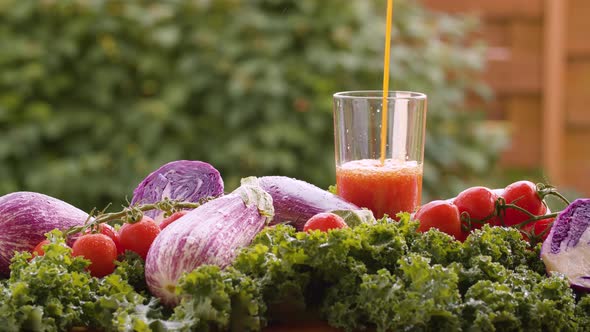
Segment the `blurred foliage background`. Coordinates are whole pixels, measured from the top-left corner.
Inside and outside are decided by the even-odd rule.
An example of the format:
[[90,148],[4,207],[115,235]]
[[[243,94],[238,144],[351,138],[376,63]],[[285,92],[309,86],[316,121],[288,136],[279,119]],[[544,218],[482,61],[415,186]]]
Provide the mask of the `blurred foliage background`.
[[[0,194],[21,190],[37,191],[58,197],[87,210],[113,202],[116,207],[130,199],[133,189],[146,175],[168,161],[179,159],[205,160],[219,169],[229,191],[236,186],[240,178],[251,175],[288,175],[326,188],[335,182],[332,117],[332,94],[338,91],[380,89],[382,74],[385,1],[248,0],[190,0],[148,1],[0,0]],[[469,37],[478,22],[473,19],[429,12],[410,0],[395,0],[391,79],[394,89],[427,92],[429,99],[424,182],[425,199],[455,195],[470,183],[482,184],[493,167],[503,143],[502,134],[485,129],[483,114],[466,106],[466,96],[489,97],[485,86],[476,78],[484,65],[483,46]]]

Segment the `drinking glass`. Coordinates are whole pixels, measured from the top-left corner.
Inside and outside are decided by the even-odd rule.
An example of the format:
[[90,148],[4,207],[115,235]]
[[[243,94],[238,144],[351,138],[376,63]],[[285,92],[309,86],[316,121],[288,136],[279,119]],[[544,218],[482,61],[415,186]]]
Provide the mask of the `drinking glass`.
[[378,91],[362,91],[340,92],[334,94],[333,102],[335,143],[335,154],[337,191],[340,196],[361,207],[369,208],[378,219],[386,215],[393,218],[400,212],[413,212],[420,204],[422,188],[424,146],[427,105],[427,97],[424,93],[401,91],[389,91],[387,98],[387,114],[383,117],[383,92]]

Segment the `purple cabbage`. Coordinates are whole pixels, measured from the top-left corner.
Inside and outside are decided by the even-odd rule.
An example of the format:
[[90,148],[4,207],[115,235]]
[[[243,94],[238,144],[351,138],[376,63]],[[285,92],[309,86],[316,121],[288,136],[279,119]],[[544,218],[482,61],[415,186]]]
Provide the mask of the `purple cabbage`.
[[547,238],[542,245],[541,253],[541,257],[549,274],[558,273],[565,275],[573,287],[586,290],[590,289],[590,199],[577,199],[572,203],[558,215]]
[[[180,160],[168,163],[162,166],[147,176],[137,187],[134,191],[131,205],[156,203],[166,198],[177,201],[196,202],[209,197],[217,197],[223,194],[224,190],[224,185],[220,173],[211,165],[203,161]],[[159,210],[151,210],[144,213],[159,223],[164,219],[164,212]]]
[[9,275],[9,264],[16,251],[32,251],[37,244],[45,239],[45,233],[57,229],[64,231],[71,227],[83,225],[89,217],[87,213],[63,201],[43,194],[32,192],[14,192],[1,197],[0,198],[0,275],[5,276]]

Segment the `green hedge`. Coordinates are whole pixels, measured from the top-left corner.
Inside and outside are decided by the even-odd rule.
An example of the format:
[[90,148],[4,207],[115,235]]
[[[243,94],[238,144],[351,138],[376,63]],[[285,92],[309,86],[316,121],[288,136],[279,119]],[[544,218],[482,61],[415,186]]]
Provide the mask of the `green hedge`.
[[[161,1],[64,1],[0,0],[0,193],[26,189],[59,197],[83,208],[102,207],[109,202],[123,205],[137,183],[148,173],[168,161],[179,159],[197,159],[209,162],[219,169],[229,190],[236,186],[241,176],[279,174],[300,178],[324,187],[334,183],[332,114],[332,93],[342,90],[380,89],[384,30],[384,2],[364,1],[269,0]],[[498,140],[482,135],[478,114],[463,111],[466,93],[486,91],[473,76],[483,65],[482,48],[466,41],[475,24],[472,20],[427,12],[411,1],[396,0],[392,72],[393,88],[426,92],[430,97],[426,157],[425,189],[426,195],[446,195],[464,186],[464,181],[484,174],[494,164]]]

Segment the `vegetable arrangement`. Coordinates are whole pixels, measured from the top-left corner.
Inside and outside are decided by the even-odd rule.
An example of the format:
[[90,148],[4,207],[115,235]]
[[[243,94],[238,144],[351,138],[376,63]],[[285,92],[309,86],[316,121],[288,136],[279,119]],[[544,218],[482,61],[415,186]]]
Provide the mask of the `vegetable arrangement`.
[[[320,320],[344,331],[372,330],[573,331],[590,329],[590,296],[581,290],[590,287],[589,247],[590,199],[576,201],[560,213],[550,213],[542,201],[545,195],[560,195],[552,188],[518,182],[498,191],[476,186],[466,190],[453,199],[426,203],[414,215],[398,214],[399,222],[386,217],[376,221],[370,213],[303,181],[279,177],[246,178],[238,189],[226,195],[219,191],[218,181],[200,181],[206,177],[192,173],[198,183],[217,188],[194,190],[184,176],[182,193],[201,192],[197,195],[170,195],[177,186],[174,180],[159,181],[151,187],[139,185],[145,197],[156,197],[111,213],[100,212],[89,215],[55,199],[45,198],[51,205],[38,204],[36,199],[15,205],[29,213],[32,205],[38,209],[28,237],[21,240],[27,244],[13,252],[9,278],[0,279],[0,331],[72,331],[84,328],[105,331],[272,331],[274,326]],[[26,224],[26,217],[9,219],[9,209],[0,209],[0,223]],[[53,224],[57,211],[68,212],[68,216],[60,224]],[[0,237],[0,247],[19,241],[14,237]],[[146,212],[155,210],[162,220],[157,224]],[[12,202],[9,195],[0,198],[1,207]],[[198,169],[211,171],[209,166],[200,163]],[[174,167],[168,167],[165,174],[175,174]],[[575,270],[571,261],[582,261]],[[546,222],[557,216],[554,226]],[[39,209],[46,209],[54,214],[41,213]],[[41,234],[32,244],[29,238]],[[42,225],[53,225],[51,231]]]

